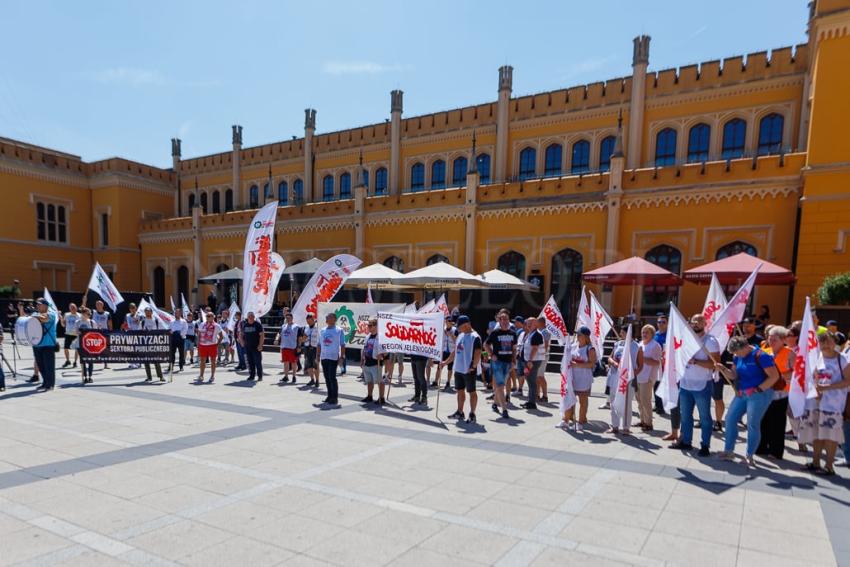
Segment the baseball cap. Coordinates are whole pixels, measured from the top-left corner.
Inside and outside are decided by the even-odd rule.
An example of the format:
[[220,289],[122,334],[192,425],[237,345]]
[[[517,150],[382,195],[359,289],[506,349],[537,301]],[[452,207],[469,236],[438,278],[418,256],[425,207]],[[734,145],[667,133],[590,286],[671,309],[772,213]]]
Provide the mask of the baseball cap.
[[42,297],[40,297],[36,299],[35,303],[39,305],[49,305],[49,303]]
[[523,323],[524,323],[524,318],[521,316],[518,315],[513,318],[514,322]]
[[827,320],[826,326],[838,326],[838,324],[836,320],[829,320],[828,322]]
[[755,318],[751,316],[747,316],[749,317],[745,317],[742,322],[745,324],[755,324],[756,322]]
[[457,325],[459,326],[468,323],[470,323],[470,319],[468,316],[464,315],[460,315],[457,320]]
[[591,336],[591,331],[588,327],[584,326],[583,326],[578,329],[578,333],[587,336]]

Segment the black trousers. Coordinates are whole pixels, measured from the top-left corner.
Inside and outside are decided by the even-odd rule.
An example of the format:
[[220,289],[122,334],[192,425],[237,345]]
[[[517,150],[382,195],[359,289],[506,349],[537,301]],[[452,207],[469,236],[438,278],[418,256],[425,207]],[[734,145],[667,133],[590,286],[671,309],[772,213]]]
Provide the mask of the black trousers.
[[338,362],[336,359],[330,360],[326,359],[322,359],[321,362],[322,371],[326,384],[328,395],[328,403],[334,404],[338,403],[338,391],[337,368]]
[[[160,363],[154,363],[155,370],[158,378],[162,379],[163,375]],[[151,367],[151,363],[145,363],[145,368],[146,374],[148,379],[152,379]]]
[[92,378],[93,370],[93,362],[82,362],[81,360],[80,365],[81,363],[82,374],[83,378]]
[[757,449],[756,453],[760,455],[771,455],[779,459],[783,458],[785,445],[785,434],[787,422],[787,418],[788,398],[773,400],[769,406],[760,424],[761,436],[760,443]]
[[246,359],[249,372],[249,378],[254,378],[255,376],[259,378],[263,378],[262,357],[262,352],[258,351],[257,348],[246,347],[244,350],[244,354]]
[[175,331],[171,333],[170,350],[170,365],[173,367],[175,360],[175,352],[179,352],[179,368],[183,370],[185,359],[185,342],[179,331]]
[[[664,413],[664,408],[662,399],[658,395],[654,395],[654,401],[655,411],[658,413]],[[660,379],[654,383],[653,391],[656,393],[660,383]],[[678,429],[678,421],[672,428]],[[678,414],[678,404],[676,407],[677,416]]]
[[41,347],[34,347],[33,350],[35,357],[35,361],[42,379],[42,386],[45,388],[53,388],[55,385],[55,354],[54,345]]
[[418,399],[423,399],[427,398],[428,388],[428,384],[426,376],[426,368],[428,361],[426,358],[416,357],[411,357],[411,362],[413,374],[415,391],[414,397]]

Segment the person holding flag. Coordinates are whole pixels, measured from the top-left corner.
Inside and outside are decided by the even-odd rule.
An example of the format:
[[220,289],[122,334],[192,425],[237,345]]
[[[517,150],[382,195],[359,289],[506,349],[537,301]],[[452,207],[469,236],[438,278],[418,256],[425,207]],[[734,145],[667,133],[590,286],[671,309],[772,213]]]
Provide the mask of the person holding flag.
[[701,438],[699,456],[705,457],[710,455],[710,443],[713,427],[711,412],[711,399],[713,388],[715,362],[720,360],[720,348],[714,336],[706,334],[706,319],[701,313],[691,316],[689,329],[678,321],[681,317],[678,311],[670,316],[674,323],[671,339],[673,351],[685,348],[687,352],[696,351],[689,359],[679,381],[679,403],[681,419],[680,438],[670,445],[671,449],[689,450],[693,448],[694,408],[698,411],[700,422]]
[[[625,336],[623,352],[617,367],[617,379],[612,407],[612,427],[609,431],[617,434],[620,422],[622,425],[622,433],[626,435],[630,434],[631,406],[630,394],[633,387],[632,384],[636,376],[636,371],[640,369],[641,358],[640,347],[633,339],[632,331],[633,325],[629,322]],[[631,350],[636,350],[639,354],[632,356]],[[627,355],[626,347],[630,350]],[[577,431],[581,430],[577,426]]]
[[597,362],[597,351],[591,343],[592,330],[586,327],[580,327],[577,334],[577,348],[571,362],[573,381],[579,408],[578,417],[576,418],[575,405],[564,413],[564,421],[568,423],[572,421],[577,432],[582,431],[587,422],[587,413],[590,393],[593,380],[593,369]]
[[616,343],[608,361],[608,368],[607,385],[609,390],[608,397],[608,406],[610,410],[611,426],[607,433],[615,434],[619,433],[630,435],[631,405],[631,388],[627,388],[624,395],[625,399],[621,409],[616,402],[620,373],[620,364],[624,364],[623,355],[630,357],[630,363],[635,373],[639,373],[643,365],[643,350],[637,342],[630,339],[630,323],[620,328],[618,333],[620,340]]

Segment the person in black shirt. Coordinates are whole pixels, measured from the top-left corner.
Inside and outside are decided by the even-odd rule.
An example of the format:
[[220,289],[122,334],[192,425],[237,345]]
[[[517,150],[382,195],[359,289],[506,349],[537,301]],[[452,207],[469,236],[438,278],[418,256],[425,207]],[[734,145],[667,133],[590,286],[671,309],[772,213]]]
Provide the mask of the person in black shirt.
[[497,316],[497,325],[487,336],[484,346],[490,357],[490,367],[494,391],[494,402],[491,407],[498,414],[501,407],[501,416],[507,420],[508,416],[505,387],[507,379],[516,361],[516,353],[517,337],[515,331],[510,327],[509,314],[506,310],[501,310]]
[[754,317],[749,317],[743,318],[742,327],[743,332],[748,344],[757,348],[761,348],[762,344],[765,340],[763,336],[757,333],[757,321]]
[[245,321],[241,323],[241,335],[240,342],[245,352],[249,373],[247,380],[253,381],[256,375],[257,381],[262,381],[263,377],[262,360],[262,355],[264,340],[264,326],[255,317],[254,312],[248,312],[247,316]]

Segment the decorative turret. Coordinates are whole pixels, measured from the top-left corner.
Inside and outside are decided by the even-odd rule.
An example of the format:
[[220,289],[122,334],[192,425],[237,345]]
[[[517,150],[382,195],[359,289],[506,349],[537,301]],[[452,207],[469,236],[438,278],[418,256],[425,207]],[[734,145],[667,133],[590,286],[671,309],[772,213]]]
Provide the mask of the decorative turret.
[[651,37],[647,35],[640,35],[633,39],[634,48],[633,49],[633,61],[632,65],[635,66],[642,64],[647,65],[649,61],[649,50]]

